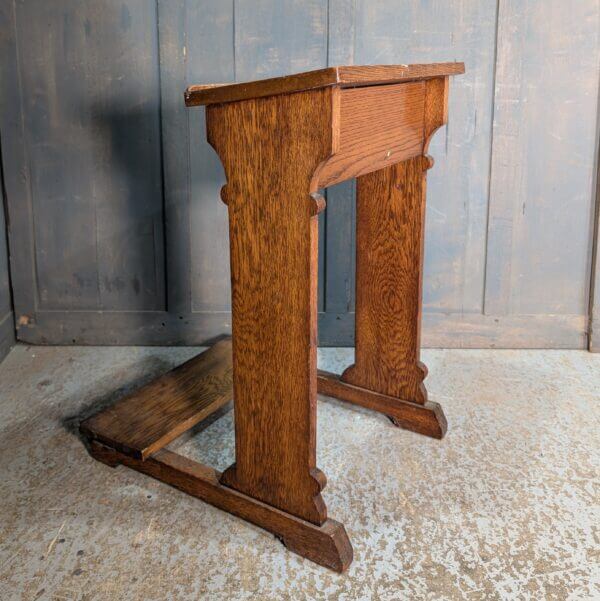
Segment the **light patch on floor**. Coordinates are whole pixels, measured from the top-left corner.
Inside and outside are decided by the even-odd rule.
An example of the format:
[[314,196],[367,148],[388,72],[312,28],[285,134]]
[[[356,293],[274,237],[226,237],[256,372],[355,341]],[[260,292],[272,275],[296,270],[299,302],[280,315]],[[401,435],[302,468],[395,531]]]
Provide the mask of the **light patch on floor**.
[[[199,348],[62,348],[17,346],[0,367],[0,600],[238,600],[401,600],[405,599],[566,600],[600,598],[599,504],[600,444],[600,356],[578,351],[512,351],[426,350],[422,355],[431,372],[426,382],[432,399],[443,403],[450,429],[442,442],[394,428],[384,416],[327,399],[319,404],[318,463],[329,479],[324,494],[330,516],[344,523],[354,547],[354,561],[347,573],[339,575],[287,551],[273,535],[125,467],[112,469],[91,459],[76,435],[78,420],[199,352]],[[233,459],[233,416],[231,411],[180,447],[179,452],[224,469]],[[321,349],[319,367],[339,372],[352,360],[352,349]]]

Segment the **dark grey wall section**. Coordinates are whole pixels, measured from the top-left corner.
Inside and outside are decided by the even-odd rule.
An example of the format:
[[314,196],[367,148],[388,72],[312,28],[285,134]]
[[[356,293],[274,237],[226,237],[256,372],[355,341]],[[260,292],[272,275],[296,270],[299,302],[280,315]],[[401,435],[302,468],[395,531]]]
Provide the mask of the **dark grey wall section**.
[[89,1],[53,2],[30,0],[16,4],[19,63],[21,82],[25,140],[30,164],[38,310],[158,310],[165,309],[162,192],[159,105],[158,49],[155,6],[145,0],[118,3]]
[[[566,3],[562,0],[503,0],[432,2],[383,0],[6,0],[0,3],[0,127],[9,214],[12,279],[19,340],[36,343],[144,344],[198,344],[230,328],[229,255],[226,206],[218,198],[225,174],[213,150],[205,140],[204,109],[185,109],[182,90],[191,83],[244,81],[339,64],[371,64],[465,60],[467,73],[452,80],[449,124],[436,135],[429,150],[437,162],[429,174],[426,231],[423,341],[426,346],[505,347],[586,347],[587,340],[594,211],[592,184],[597,113],[600,42],[596,31],[600,8],[596,0]],[[327,210],[320,216],[319,323],[321,344],[353,344],[355,222],[353,181],[327,189]]]
[[[10,286],[7,238],[7,225],[5,221],[5,198],[4,193],[5,185],[3,173],[3,168],[0,168],[0,361],[5,357],[15,342],[15,329]],[[0,86],[5,86],[10,80],[13,73],[10,68],[10,63],[7,59],[6,53],[12,42],[12,21],[4,3],[0,3]],[[0,160],[2,156],[2,146],[3,136],[10,137],[8,132],[0,126]],[[6,108],[4,94],[0,94],[0,114],[5,113]],[[7,147],[3,152],[12,154],[13,150]]]
[[[166,310],[164,229],[159,58],[156,4],[142,0],[119,2],[27,0],[26,2],[2,2],[3,40],[3,69],[7,83],[2,90],[2,131],[5,148],[4,168],[11,221],[12,266],[20,339],[36,342],[85,342],[89,312],[128,313],[132,327],[144,321],[145,315]],[[65,332],[65,315],[79,316],[80,326],[73,331]]]
[[4,199],[2,191],[2,179],[0,174],[0,361],[4,358],[15,342],[15,338],[14,317],[12,309],[7,249],[6,228],[4,210]]
[[[215,152],[206,140],[204,108],[189,111],[189,131],[188,135],[190,163],[190,238],[191,311],[200,313],[226,311],[230,310],[229,252],[227,207],[220,199],[220,189],[225,182],[224,172]],[[187,2],[185,26],[187,43],[185,83],[197,82],[235,81],[234,32],[233,2]]]

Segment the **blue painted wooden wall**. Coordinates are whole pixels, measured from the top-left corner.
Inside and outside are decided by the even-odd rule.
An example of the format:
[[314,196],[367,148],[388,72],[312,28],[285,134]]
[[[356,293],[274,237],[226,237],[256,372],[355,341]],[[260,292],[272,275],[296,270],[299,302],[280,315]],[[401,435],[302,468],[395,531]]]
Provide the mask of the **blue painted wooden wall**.
[[[226,208],[217,197],[224,171],[205,140],[203,109],[185,110],[181,94],[189,83],[244,81],[339,64],[370,64],[464,60],[468,73],[451,81],[450,124],[436,135],[430,150],[437,163],[430,173],[426,231],[423,343],[428,346],[585,347],[587,339],[594,214],[593,182],[598,98],[600,5],[597,0],[454,0],[447,2],[408,0],[9,0],[0,2],[1,133],[10,222],[10,242],[14,300],[20,340],[45,343],[197,343],[230,328]],[[321,242],[319,296],[321,344],[352,344],[354,296],[354,187],[350,182],[330,188],[320,224]]]

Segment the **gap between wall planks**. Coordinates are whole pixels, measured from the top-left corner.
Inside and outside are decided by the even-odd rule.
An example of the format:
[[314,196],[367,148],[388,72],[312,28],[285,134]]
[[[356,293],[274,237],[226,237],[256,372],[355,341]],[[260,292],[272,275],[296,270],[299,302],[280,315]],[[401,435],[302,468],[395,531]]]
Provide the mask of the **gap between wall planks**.
[[589,330],[588,348],[590,352],[600,353],[600,97],[599,95],[598,108],[597,139],[596,150],[597,166],[595,174],[595,187],[596,197],[594,221],[594,231],[593,240],[594,244],[592,262],[590,290],[590,307]]
[[8,256],[8,248],[6,234],[5,204],[4,191],[4,176],[1,162],[2,160],[2,146],[0,141],[0,362],[8,354],[15,343],[15,329],[9,273]]

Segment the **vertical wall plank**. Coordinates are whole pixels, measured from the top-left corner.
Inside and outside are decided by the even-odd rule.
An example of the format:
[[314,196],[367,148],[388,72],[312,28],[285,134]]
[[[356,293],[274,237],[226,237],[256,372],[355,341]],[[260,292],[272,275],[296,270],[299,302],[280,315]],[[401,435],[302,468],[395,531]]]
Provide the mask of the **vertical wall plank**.
[[0,96],[0,131],[3,146],[2,163],[7,206],[11,199],[9,236],[11,245],[10,265],[13,288],[18,292],[13,299],[17,323],[34,319],[36,310],[37,286],[35,275],[35,264],[32,220],[33,216],[30,178],[22,112],[22,96],[20,70],[17,48],[17,28],[14,2],[1,2],[0,10],[0,79],[3,83]]
[[600,352],[600,95],[599,93],[598,105],[599,107],[597,129],[598,133],[597,137],[596,152],[597,167],[595,175],[595,210],[594,223],[595,227],[594,232],[591,280],[590,303],[590,318],[588,347],[591,352]]
[[7,250],[6,230],[4,210],[4,198],[2,190],[2,182],[0,178],[0,323],[12,309],[9,281],[8,259]]
[[[85,90],[91,62],[85,48],[83,17],[76,32],[73,23],[84,13],[84,9],[65,5],[62,12],[49,2],[15,2],[19,63],[22,89],[28,91],[23,96],[24,128],[31,178],[35,258],[39,308],[55,310],[68,309],[100,308],[100,281],[97,257],[97,234],[93,176],[95,168],[93,156],[102,150],[95,148],[93,113],[90,103],[86,102]],[[75,70],[76,76],[71,79],[71,69]],[[61,90],[68,90],[69,94],[61,94]],[[87,98],[93,102],[91,93]]]
[[[354,320],[352,315],[355,294],[354,285],[355,255],[355,179],[330,187],[325,191],[326,209],[320,214],[319,249],[320,268],[319,275],[319,324],[318,331],[319,343],[335,344],[335,340],[344,340],[351,344]],[[354,0],[329,0],[327,19],[327,66],[354,64]],[[352,318],[341,323],[341,316]]]
[[7,249],[6,229],[4,209],[3,180],[1,170],[0,171],[0,361],[3,359],[15,342],[15,338],[14,317],[12,307]]
[[31,173],[36,268],[40,308],[55,310],[90,309],[159,309],[164,307],[163,224],[158,95],[158,67],[155,5],[141,0],[130,0],[124,3],[107,3],[64,1],[58,4],[32,0],[16,3],[19,64],[23,95],[24,131]]
[[448,126],[434,137],[430,151],[436,162],[428,177],[428,195],[424,281],[424,311],[461,313],[481,313],[483,302],[487,209],[489,178],[491,111],[492,106],[495,45],[496,1],[469,2],[463,1],[433,3],[416,0],[397,2],[386,0],[357,0],[355,63],[360,64],[427,62],[460,60],[466,63],[466,75],[452,78]]
[[[16,147],[8,149],[12,156],[8,161],[3,160],[2,141],[2,135],[7,134],[8,140],[19,128],[16,122],[17,108],[5,105],[6,99],[5,95],[0,95],[0,268],[0,361],[5,357],[15,342],[15,328],[10,285],[7,239],[7,225],[5,221],[5,203],[4,190],[10,187],[11,190],[23,189],[24,183],[17,173],[12,173],[10,183],[7,183],[3,170],[4,165],[14,166],[23,149]],[[15,74],[16,62],[16,41],[14,37],[14,22],[13,3],[0,3],[0,58],[0,81],[6,83],[11,81]],[[11,99],[16,100],[14,90]],[[23,239],[28,240],[26,234]]]
[[1,172],[0,175],[0,323],[12,309],[12,302],[10,296],[10,289],[8,273],[8,256],[6,242],[6,225],[4,217],[4,198]]
[[[225,181],[223,169],[215,152],[206,140],[204,106],[188,110],[189,114],[190,173],[191,197],[190,203],[191,273],[192,312],[228,311],[230,307],[229,246],[227,212],[227,207],[220,199],[220,190]],[[229,1],[213,0],[186,0],[186,81],[192,83],[230,82],[235,80],[234,63],[234,42],[233,3]]]
[[356,8],[356,0],[329,0],[328,5],[328,66],[347,65],[354,65],[355,43],[356,32],[355,28]]
[[324,284],[326,251],[325,242],[326,216],[326,212],[321,212],[318,216],[318,241],[319,245],[318,252],[318,270],[317,293],[317,310],[320,314],[324,310],[325,302],[325,288]]
[[[349,324],[347,319],[342,322],[342,316],[353,313],[355,297],[355,262],[356,255],[355,232],[355,179],[333,186],[327,190],[327,198],[325,240],[326,249],[325,272],[325,292],[324,315],[321,319],[320,341],[346,339],[350,344],[352,340],[353,322]],[[328,62],[330,66],[354,64],[355,47],[355,0],[330,0],[329,5],[328,32]]]
[[[84,42],[93,62],[88,67],[88,72],[95,73],[100,62],[98,102],[93,108],[97,120],[111,138],[103,146],[97,160],[93,194],[95,198],[100,300],[100,308],[112,310],[164,310],[166,306],[163,193],[160,122],[160,97],[156,1],[129,0],[112,9],[94,2],[87,11],[82,24],[85,34],[87,21],[91,23],[91,30]],[[76,19],[71,27],[76,31],[80,25]]]
[[[334,315],[350,313],[354,311],[355,296],[355,269],[356,255],[355,208],[356,204],[355,191],[355,181],[342,183],[327,189],[327,197],[325,239],[326,248],[325,267],[325,312],[332,315],[333,322],[331,326],[327,320],[327,328],[336,328]],[[334,332],[325,331],[325,336],[334,335]]]
[[293,0],[235,0],[235,49],[236,79],[240,81],[264,78],[309,70],[325,66],[327,59],[327,0],[305,0],[301,2]]
[[[190,217],[190,138],[189,113],[184,104],[182,90],[186,89],[186,0],[157,0],[158,19],[162,148],[164,185],[165,227],[167,284],[167,308],[171,312],[181,316],[190,314],[192,309],[191,292]],[[182,334],[183,325],[178,323],[177,330]]]
[[485,306],[486,314],[587,314],[594,203],[592,189],[597,111],[599,57],[600,53],[598,24],[600,7],[597,2],[563,2],[559,0],[502,0],[500,4],[492,169]]

